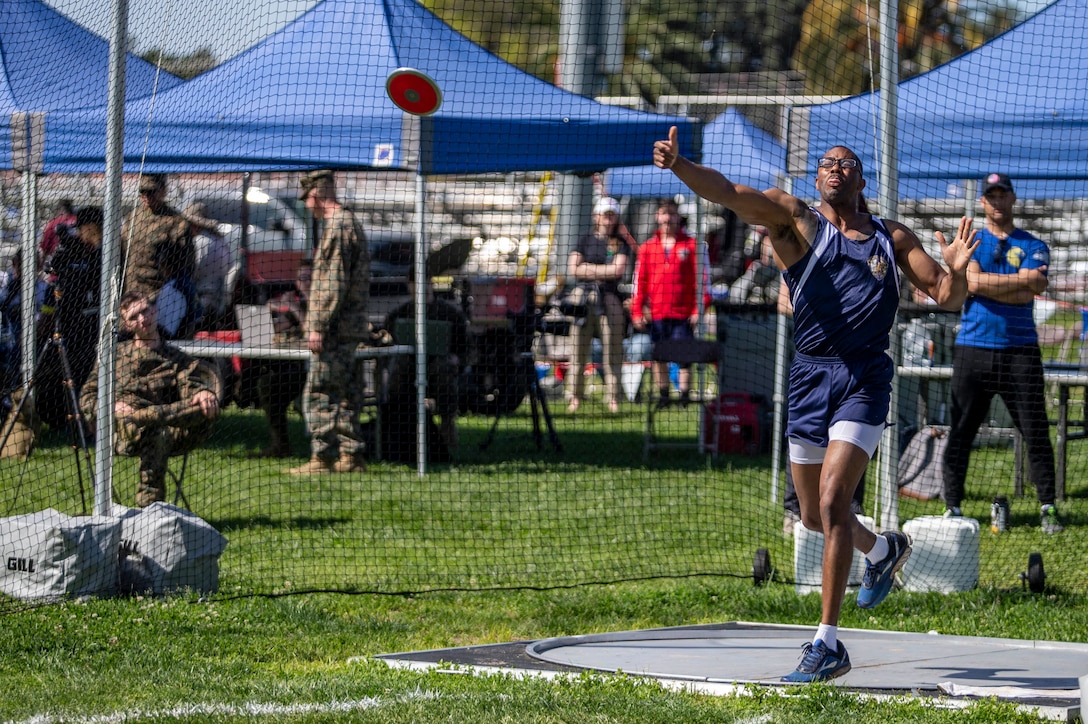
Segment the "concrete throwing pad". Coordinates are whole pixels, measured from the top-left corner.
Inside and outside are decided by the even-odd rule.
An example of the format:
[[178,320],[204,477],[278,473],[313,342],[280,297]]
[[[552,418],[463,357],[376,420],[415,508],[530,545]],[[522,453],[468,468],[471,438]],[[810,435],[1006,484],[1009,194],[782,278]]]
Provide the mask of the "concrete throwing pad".
[[[487,668],[558,672],[588,670],[652,677],[667,681],[712,684],[781,684],[780,679],[799,663],[802,644],[812,639],[815,627],[733,622],[706,626],[670,628],[545,639],[533,642],[384,655],[378,658],[407,665],[443,662]],[[839,636],[850,654],[853,669],[834,683],[847,688],[875,693],[924,693],[963,697],[990,696],[1051,707],[1070,717],[1079,712],[1079,676],[1088,675],[1088,644],[1068,643],[850,629],[840,629]]]

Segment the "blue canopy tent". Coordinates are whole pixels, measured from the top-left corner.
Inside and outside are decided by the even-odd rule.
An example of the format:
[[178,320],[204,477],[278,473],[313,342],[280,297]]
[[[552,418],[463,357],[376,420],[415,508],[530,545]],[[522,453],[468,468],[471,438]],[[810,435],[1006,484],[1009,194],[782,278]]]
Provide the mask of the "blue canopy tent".
[[[900,198],[920,198],[962,195],[962,179],[976,180],[995,170],[1009,173],[1021,198],[1088,197],[1088,43],[1088,0],[1059,0],[1035,16],[984,45],[932,71],[898,84],[898,143]],[[826,105],[795,109],[791,115],[790,170],[807,177],[797,188],[812,188],[817,158],[830,147],[843,144],[858,153],[866,169],[875,169],[878,156],[876,126],[879,91]],[[869,171],[867,196],[875,196],[876,173]],[[795,158],[803,165],[794,169]]]
[[[703,164],[722,172],[728,179],[763,190],[780,185],[785,172],[786,153],[784,145],[767,133],[752,124],[734,108],[729,108],[703,128],[702,139]],[[691,194],[690,190],[672,173],[651,165],[610,170],[605,174],[604,185],[608,194],[619,197],[654,198],[673,197],[678,194]]]
[[[109,43],[38,0],[0,0],[0,57],[3,61],[0,70],[0,112],[9,119],[17,112],[46,112],[104,105],[107,82]],[[166,90],[181,84],[183,80],[165,72],[158,72],[155,66],[135,56],[129,55],[126,73],[126,91],[129,98],[150,95],[155,88]],[[11,124],[0,124],[0,168],[12,168]]]
[[[647,162],[654,142],[678,125],[682,152],[699,158],[699,122],[611,107],[559,89],[527,74],[466,39],[414,0],[325,0],[265,40],[205,74],[152,99],[126,103],[124,165],[128,171],[189,172],[290,171],[316,168],[405,170],[416,174],[415,274],[423,277],[427,251],[424,235],[424,175],[545,170],[586,173]],[[47,119],[46,170],[71,172],[101,170],[105,156],[106,112],[98,110],[51,114]],[[393,71],[407,66],[434,78],[445,99],[438,112],[422,118],[400,111],[386,96],[386,80]],[[424,286],[417,286],[416,362],[425,371],[426,355]],[[426,427],[420,423],[417,443],[419,473],[426,472]],[[425,416],[422,386],[417,397],[419,419]]]
[[[325,0],[264,41],[212,70],[158,97],[126,104],[125,169],[135,170],[143,159],[147,171],[180,172],[379,168],[411,170],[429,175],[542,170],[585,172],[646,163],[654,141],[665,136],[670,125],[678,125],[683,152],[698,155],[698,123],[688,119],[662,116],[607,106],[562,90],[521,71],[468,40],[414,0]],[[46,169],[54,171],[90,171],[102,168],[105,140],[103,110],[50,115],[47,124]],[[386,96],[385,83],[390,72],[408,66],[434,78],[445,97],[439,112],[427,117],[415,117],[399,111]],[[145,160],[143,135],[153,102]]]

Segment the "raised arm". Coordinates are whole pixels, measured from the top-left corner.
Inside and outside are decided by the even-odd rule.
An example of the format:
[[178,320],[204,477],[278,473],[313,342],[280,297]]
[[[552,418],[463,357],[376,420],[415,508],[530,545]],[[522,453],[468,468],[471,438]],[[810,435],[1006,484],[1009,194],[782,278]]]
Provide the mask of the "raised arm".
[[695,163],[680,155],[676,127],[671,127],[668,139],[654,142],[653,159],[657,167],[670,170],[695,193],[707,200],[721,205],[733,211],[743,222],[766,226],[778,263],[788,267],[805,255],[817,232],[818,224],[812,213],[803,201],[778,189],[762,192],[750,187],[734,183],[715,170]]
[[942,253],[947,269],[938,264],[923,248],[916,235],[906,227],[896,222],[887,222],[895,244],[897,262],[912,283],[931,297],[943,309],[951,311],[957,310],[964,304],[968,291],[967,269],[974,251],[979,246],[978,231],[972,229],[973,218],[962,217],[955,238],[949,243],[942,232],[936,232],[936,237],[942,248]]

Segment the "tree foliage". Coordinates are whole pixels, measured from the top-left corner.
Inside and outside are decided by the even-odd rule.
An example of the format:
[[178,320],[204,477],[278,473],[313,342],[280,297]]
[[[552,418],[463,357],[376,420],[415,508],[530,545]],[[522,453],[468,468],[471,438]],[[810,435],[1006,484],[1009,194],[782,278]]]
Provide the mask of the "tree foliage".
[[215,67],[219,62],[209,48],[203,48],[193,53],[185,55],[172,55],[164,54],[159,50],[152,50],[142,55],[143,59],[155,65],[160,65],[163,70],[183,79],[188,80]]
[[[627,0],[623,72],[607,80],[606,94],[637,95],[653,103],[663,94],[698,93],[703,74],[796,70],[803,74],[807,92],[822,94],[853,94],[870,90],[879,74],[878,0],[690,0]],[[543,80],[555,82],[559,42],[560,0],[422,0],[424,5],[461,34],[510,63]],[[1023,20],[1013,0],[981,0],[970,5],[954,0],[900,0],[898,34],[901,79],[927,71],[983,43]],[[203,49],[187,56],[169,56],[152,50],[142,57],[187,80],[218,64],[210,50]]]
[[[793,68],[805,74],[807,92],[820,94],[855,94],[879,87],[879,30],[878,5],[872,0],[811,0],[802,17],[800,38],[791,62]],[[904,79],[932,69],[1006,31],[1022,19],[1018,9],[1005,0],[994,3],[969,6],[942,0],[901,0],[898,12],[897,41],[900,61],[899,78]]]

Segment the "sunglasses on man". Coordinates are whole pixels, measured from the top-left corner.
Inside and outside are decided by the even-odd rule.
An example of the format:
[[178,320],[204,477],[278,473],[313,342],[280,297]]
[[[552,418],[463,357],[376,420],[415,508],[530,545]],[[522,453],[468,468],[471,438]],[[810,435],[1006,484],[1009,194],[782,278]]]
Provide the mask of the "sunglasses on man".
[[859,164],[858,159],[848,158],[837,159],[828,157],[825,157],[818,160],[818,167],[826,169],[834,168],[837,164],[841,169],[849,169],[856,168]]

